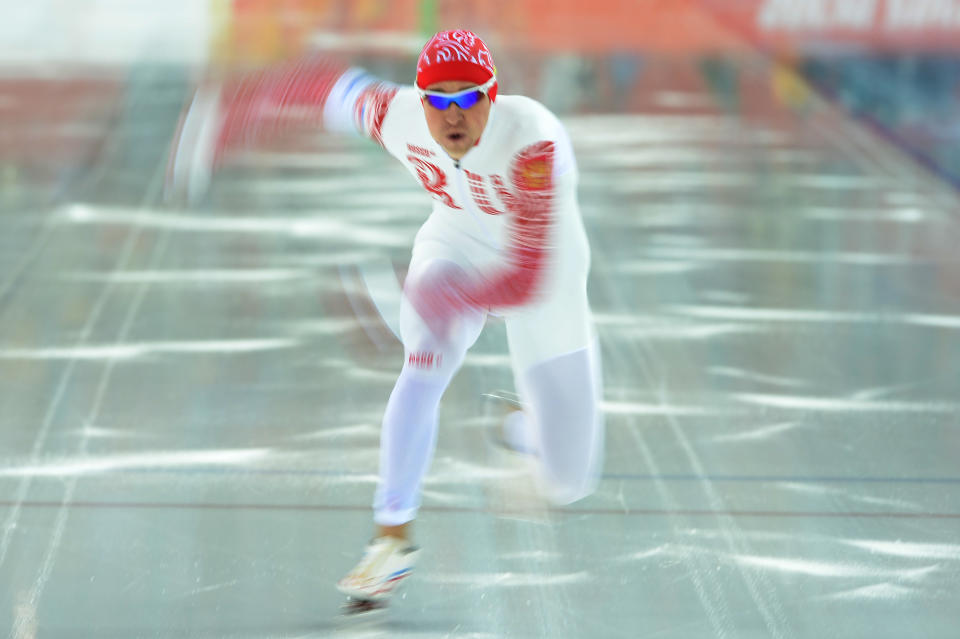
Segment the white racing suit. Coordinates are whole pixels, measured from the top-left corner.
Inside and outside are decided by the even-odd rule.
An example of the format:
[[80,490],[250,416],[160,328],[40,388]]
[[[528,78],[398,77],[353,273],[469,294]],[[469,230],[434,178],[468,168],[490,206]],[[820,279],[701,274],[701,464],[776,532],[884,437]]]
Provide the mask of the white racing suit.
[[554,503],[571,503],[593,491],[602,462],[603,422],[599,404],[601,395],[600,364],[586,291],[590,254],[577,202],[577,167],[569,138],[559,120],[536,100],[501,94],[491,106],[489,119],[477,145],[456,163],[430,135],[416,89],[380,82],[359,69],[336,68],[323,61],[307,60],[249,77],[220,93],[220,133],[214,152],[215,162],[228,147],[255,139],[281,123],[287,113],[334,131],[357,131],[377,142],[400,162],[434,199],[432,212],[416,236],[401,306],[400,331],[405,351],[403,367],[386,408],[381,437],[380,474],[374,502],[375,520],[380,525],[401,525],[416,518],[422,483],[435,449],[439,400],[483,327],[487,311],[504,316],[515,381],[523,403],[528,442],[540,460],[542,490]]

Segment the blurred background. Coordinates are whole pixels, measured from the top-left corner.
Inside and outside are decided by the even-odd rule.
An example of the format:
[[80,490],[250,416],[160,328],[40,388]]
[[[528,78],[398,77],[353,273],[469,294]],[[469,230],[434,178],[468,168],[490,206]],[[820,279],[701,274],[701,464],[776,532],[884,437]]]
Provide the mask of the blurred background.
[[[26,157],[44,157],[43,165],[55,160],[68,172],[71,160],[90,152],[97,139],[90,128],[54,142],[54,132],[80,110],[117,108],[143,69],[166,77],[172,87],[189,85],[195,71],[211,66],[260,66],[313,50],[341,53],[396,82],[411,82],[411,64],[426,38],[439,29],[462,26],[483,35],[495,50],[505,90],[534,96],[559,113],[628,112],[675,108],[690,89],[706,87],[715,103],[733,114],[746,110],[771,117],[808,112],[810,92],[815,91],[862,120],[952,181],[960,180],[958,103],[960,31],[960,9],[951,0],[691,0],[499,1],[472,3],[438,0],[170,0],[160,12],[153,3],[136,0],[39,0],[29,3],[5,3],[1,40],[4,180],[12,187]],[[16,125],[29,112],[35,119],[38,102],[53,127],[38,138],[34,130]],[[83,96],[115,94],[115,103],[99,102],[95,107]],[[668,77],[673,94],[654,94]],[[45,99],[57,95],[56,109]]]

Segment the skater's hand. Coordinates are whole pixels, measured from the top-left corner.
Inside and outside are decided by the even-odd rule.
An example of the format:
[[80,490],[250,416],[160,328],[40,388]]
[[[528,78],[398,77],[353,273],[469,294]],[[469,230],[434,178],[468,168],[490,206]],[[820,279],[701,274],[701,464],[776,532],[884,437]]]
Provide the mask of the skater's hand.
[[470,287],[467,277],[461,270],[448,269],[432,273],[405,287],[405,294],[416,311],[434,336],[442,341],[446,339],[457,316],[467,309],[472,309],[475,305],[471,302],[467,293]]
[[218,85],[200,87],[182,113],[179,125],[171,144],[167,167],[164,198],[169,203],[192,206],[201,200],[207,191],[220,154],[219,144],[222,125],[220,89]]

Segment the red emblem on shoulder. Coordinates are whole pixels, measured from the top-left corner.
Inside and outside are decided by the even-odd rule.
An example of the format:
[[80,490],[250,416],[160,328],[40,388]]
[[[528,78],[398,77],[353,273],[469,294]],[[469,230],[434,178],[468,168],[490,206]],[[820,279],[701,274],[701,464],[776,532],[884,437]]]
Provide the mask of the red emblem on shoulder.
[[553,167],[554,145],[552,141],[542,141],[527,147],[515,156],[511,172],[511,177],[516,189],[522,192],[541,191],[552,188],[553,181],[552,176]]

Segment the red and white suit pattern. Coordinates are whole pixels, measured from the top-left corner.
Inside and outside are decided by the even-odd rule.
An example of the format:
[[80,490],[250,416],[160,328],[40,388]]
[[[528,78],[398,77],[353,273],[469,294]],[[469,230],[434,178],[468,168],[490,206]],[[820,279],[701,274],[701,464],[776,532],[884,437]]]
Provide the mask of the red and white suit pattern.
[[571,143],[560,121],[540,103],[522,96],[498,95],[477,145],[458,162],[451,159],[429,133],[417,89],[381,82],[359,69],[339,69],[324,61],[307,60],[249,77],[221,91],[220,130],[213,155],[218,162],[225,149],[260,137],[289,118],[312,121],[330,131],[356,131],[375,141],[399,161],[433,198],[433,210],[416,236],[401,305],[400,329],[405,351],[404,365],[387,407],[382,429],[380,479],[374,505],[376,523],[396,526],[415,519],[420,502],[420,487],[435,450],[439,399],[482,329],[487,311],[504,316],[515,381],[523,402],[528,444],[541,459],[541,489],[555,502],[569,504],[595,489],[603,449],[600,366],[586,288],[590,257],[577,200],[578,171]]

